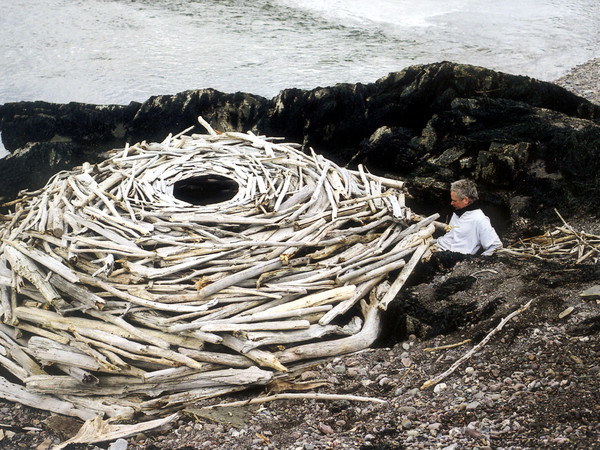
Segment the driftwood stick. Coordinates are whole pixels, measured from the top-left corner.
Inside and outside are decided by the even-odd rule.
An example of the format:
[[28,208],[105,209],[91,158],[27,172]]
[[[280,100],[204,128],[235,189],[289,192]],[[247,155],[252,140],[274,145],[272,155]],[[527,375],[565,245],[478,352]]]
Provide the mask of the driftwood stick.
[[[16,316],[20,322],[29,322],[40,325],[51,330],[72,331],[82,328],[95,329],[99,330],[128,339],[136,339],[137,334],[132,334],[122,327],[107,323],[79,317],[63,317],[51,311],[36,308],[18,307],[15,311]],[[170,334],[155,330],[143,328],[145,329],[139,329],[139,333],[152,336],[159,342],[163,341],[176,346],[181,346],[189,348],[196,348],[201,347],[204,341],[174,334]],[[221,339],[217,336],[214,337],[218,338],[212,343],[220,343]]]
[[0,397],[12,402],[20,403],[31,407],[69,416],[73,416],[78,417],[84,420],[88,420],[93,418],[97,415],[94,411],[87,409],[76,408],[71,402],[61,400],[49,395],[42,395],[33,393],[18,385],[10,382],[3,377],[0,377]]
[[31,259],[24,255],[12,246],[5,246],[4,251],[5,255],[13,270],[21,276],[31,282],[38,290],[47,302],[53,306],[62,301],[61,297],[51,284],[44,278],[47,276],[40,271]]
[[351,395],[312,393],[282,393],[279,394],[240,401],[223,403],[203,407],[199,410],[207,410],[222,407],[242,407],[247,405],[260,404],[278,400],[343,400],[363,402],[371,402],[383,404],[388,404],[386,400],[370,397],[364,397]]
[[368,347],[374,342],[379,335],[381,328],[381,311],[372,305],[367,308],[365,322],[361,331],[354,335],[333,341],[329,341],[312,344],[307,344],[289,349],[276,353],[276,357],[284,364],[304,359],[310,359],[335,356],[358,351]]
[[378,305],[378,308],[386,311],[389,304],[396,296],[412,272],[414,268],[421,259],[421,258],[429,246],[432,241],[429,240],[419,246],[419,248],[415,251],[408,264],[406,264],[388,291]]
[[55,366],[65,373],[70,376],[79,383],[89,385],[95,385],[99,384],[98,378],[89,372],[84,370],[77,367],[70,366],[61,364],[56,364]]
[[6,266],[4,260],[0,259],[0,276],[4,279],[0,284],[0,318],[5,323],[12,325],[16,323],[13,318],[13,309],[11,303],[12,274]]
[[270,345],[288,345],[294,343],[318,339],[324,336],[334,334],[346,336],[356,334],[360,329],[360,325],[352,322],[348,326],[342,327],[331,325],[322,326],[317,324],[311,325],[308,329],[283,332],[264,331],[252,332],[252,331],[244,333],[246,339],[242,351],[246,353],[254,348]]
[[367,281],[358,285],[355,293],[352,297],[337,304],[319,320],[319,325],[327,325],[337,316],[344,314],[373,289],[377,285],[383,280],[383,276],[375,276]]
[[68,297],[80,302],[88,307],[92,309],[102,309],[105,305],[105,300],[93,293],[79,286],[70,283],[61,276],[55,274],[51,274],[48,278],[50,283],[59,291],[66,295]]
[[435,347],[425,348],[424,347],[423,351],[428,352],[433,352],[435,351],[458,347],[470,342],[471,340],[472,339],[467,339],[457,343],[444,345]]
[[211,332],[256,331],[254,330],[293,330],[309,328],[310,324],[307,320],[290,320],[288,321],[258,322],[254,323],[232,323],[228,324],[224,323],[215,323],[203,325],[200,329],[200,331]]
[[90,444],[107,441],[113,441],[121,438],[125,438],[163,426],[175,421],[179,416],[178,412],[167,417],[153,420],[132,425],[113,425],[108,421],[104,421],[99,415],[92,418],[87,418],[84,424],[76,435],[68,440],[54,447],[55,450],[60,450],[72,444]]
[[[44,371],[37,362],[32,359],[20,345],[3,332],[0,330],[0,344],[4,346],[8,351],[12,360],[16,362],[29,374],[42,374]],[[10,328],[3,325],[3,329]]]
[[223,345],[244,354],[244,355],[258,364],[265,367],[270,367],[282,372],[287,372],[287,368],[283,366],[276,356],[269,352],[261,350],[256,350],[256,349],[244,352],[245,348],[245,342],[233,336],[227,335],[223,335]]
[[311,307],[346,300],[353,297],[357,288],[353,285],[349,285],[310,295],[269,309],[264,313],[275,313],[285,311],[290,311],[296,309]]
[[57,363],[81,368],[86,370],[99,371],[105,368],[94,358],[70,346],[61,344],[46,338],[34,336],[29,339],[29,352],[39,360],[49,364]]
[[200,299],[207,297],[218,292],[223,289],[234,285],[242,281],[256,277],[265,272],[278,269],[283,265],[283,261],[278,258],[278,259],[261,264],[231,275],[227,276],[204,287],[197,292]]
[[420,389],[422,390],[438,383],[454,372],[460,365],[478,351],[498,332],[503,328],[506,323],[519,314],[528,309],[533,301],[533,299],[507,316],[491,331],[487,334],[485,338],[476,345],[464,355],[452,364],[450,368],[441,374],[423,383]]
[[232,367],[242,368],[249,367],[254,364],[253,361],[245,356],[211,351],[201,351],[182,347],[177,350],[181,353],[198,361]]

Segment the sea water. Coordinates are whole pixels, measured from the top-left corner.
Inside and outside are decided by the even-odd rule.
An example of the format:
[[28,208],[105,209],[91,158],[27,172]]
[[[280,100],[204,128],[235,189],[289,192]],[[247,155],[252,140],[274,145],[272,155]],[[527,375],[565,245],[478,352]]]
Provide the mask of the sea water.
[[28,100],[40,100],[64,103],[73,101],[100,104],[126,104],[132,101],[144,101],[153,95],[172,94],[189,89],[214,88],[224,92],[242,91],[271,98],[284,88],[311,88],[345,82],[372,82],[389,73],[416,64],[446,61],[473,64],[550,81],[559,77],[575,66],[600,55],[600,17],[597,0],[188,0],[0,0],[0,103]]

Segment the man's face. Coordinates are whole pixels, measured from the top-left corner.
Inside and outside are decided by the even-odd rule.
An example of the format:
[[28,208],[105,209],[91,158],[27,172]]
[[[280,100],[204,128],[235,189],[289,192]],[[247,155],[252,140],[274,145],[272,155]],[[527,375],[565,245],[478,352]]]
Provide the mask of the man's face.
[[457,210],[461,209],[465,207],[469,204],[469,198],[465,197],[461,199],[453,190],[450,194],[451,198],[451,205]]

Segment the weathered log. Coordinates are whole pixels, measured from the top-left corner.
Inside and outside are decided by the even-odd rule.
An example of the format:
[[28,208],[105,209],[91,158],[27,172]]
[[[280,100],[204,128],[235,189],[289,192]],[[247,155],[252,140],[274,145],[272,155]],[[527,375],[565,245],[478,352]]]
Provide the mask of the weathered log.
[[70,402],[61,400],[53,396],[35,394],[16,384],[7,381],[4,377],[0,377],[0,396],[6,400],[18,403],[35,408],[41,409],[65,415],[78,417],[84,420],[92,419],[96,416],[96,412],[87,408],[78,408]]

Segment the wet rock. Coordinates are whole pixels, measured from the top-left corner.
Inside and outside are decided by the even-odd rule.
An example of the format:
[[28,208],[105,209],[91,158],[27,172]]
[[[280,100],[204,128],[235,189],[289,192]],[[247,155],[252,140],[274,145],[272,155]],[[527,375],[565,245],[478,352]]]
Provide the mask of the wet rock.
[[[467,176],[477,181],[482,202],[499,209],[499,213],[530,217],[563,203],[566,195],[583,203],[592,193],[598,169],[595,163],[600,142],[600,107],[554,84],[473,66],[442,62],[410,67],[369,84],[342,84],[310,90],[287,89],[271,100],[247,93],[226,94],[212,89],[186,91],[173,95],[152,97],[143,103],[104,106],[73,103],[63,105],[40,102],[11,103],[0,106],[0,130],[5,147],[13,153],[31,143],[45,144],[44,151],[71,154],[78,151],[90,162],[100,161],[102,152],[129,142],[162,140],[170,133],[193,127],[189,133],[204,132],[196,120],[200,114],[217,130],[254,132],[271,136],[280,136],[316,151],[341,164],[367,164],[370,170],[405,177],[415,202],[426,205],[437,211],[447,206],[448,182]],[[12,182],[0,185],[0,195],[8,199],[21,189],[45,184],[48,176],[64,167],[57,165],[49,166],[48,170],[25,178],[28,164],[0,161],[0,174],[12,174]],[[424,332],[418,328],[407,331],[422,337]],[[69,164],[77,165],[81,159],[74,158]]]
[[84,147],[73,143],[54,143],[42,142],[40,143],[29,143],[12,154],[0,160],[0,177],[3,181],[0,185],[0,200],[7,200],[16,196],[21,189],[35,190],[43,187],[47,180],[55,173],[81,164],[86,159]]

